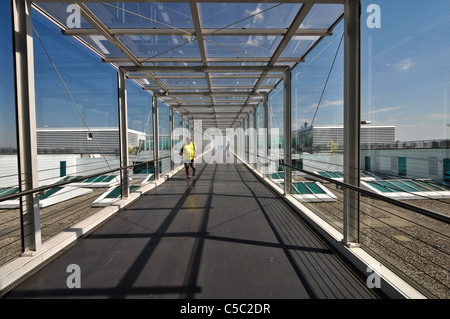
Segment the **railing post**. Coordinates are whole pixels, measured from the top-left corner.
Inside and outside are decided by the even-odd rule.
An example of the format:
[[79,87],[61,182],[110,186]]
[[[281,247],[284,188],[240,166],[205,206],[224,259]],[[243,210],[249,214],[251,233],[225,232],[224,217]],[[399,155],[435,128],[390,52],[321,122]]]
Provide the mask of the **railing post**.
[[[360,114],[360,44],[361,22],[361,5],[360,0],[346,0],[344,7],[344,23],[345,21],[344,38],[345,45],[344,54],[344,182],[356,186],[360,186]],[[345,245],[350,246],[359,244],[359,220],[360,196],[359,192],[347,189],[344,189],[344,203],[343,240]]]
[[[39,187],[37,157],[36,119],[35,110],[35,92],[34,69],[32,15],[31,2],[28,0],[12,0],[13,33],[14,39],[15,88],[17,123],[18,150],[19,184],[20,191],[26,191]],[[37,251],[41,248],[42,241],[41,236],[39,197],[37,193],[33,193],[20,198],[22,241],[22,253]]]
[[[118,93],[119,115],[119,131],[120,153],[120,167],[123,168],[129,166],[128,145],[128,130],[127,107],[126,77],[126,76],[124,71],[119,67],[118,74]],[[129,195],[129,178],[128,169],[121,169],[120,173],[121,181],[121,197],[126,199]]]
[[285,194],[292,194],[292,170],[290,166],[292,165],[292,159],[291,152],[292,154],[291,145],[291,125],[292,127],[291,118],[291,112],[292,114],[291,105],[292,98],[291,93],[291,72],[289,68],[284,74],[284,88],[283,92],[284,100],[284,163],[288,166],[284,166],[284,184]]

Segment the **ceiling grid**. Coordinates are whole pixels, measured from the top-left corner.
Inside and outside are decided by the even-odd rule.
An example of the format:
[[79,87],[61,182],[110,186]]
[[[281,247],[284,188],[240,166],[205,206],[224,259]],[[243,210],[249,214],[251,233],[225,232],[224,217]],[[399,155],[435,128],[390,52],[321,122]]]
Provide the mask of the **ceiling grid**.
[[[76,38],[94,52],[100,55],[105,63],[110,63],[126,72],[128,78],[134,80],[147,90],[158,96],[162,101],[187,118],[204,121],[205,126],[223,129],[237,126],[283,78],[285,71],[304,61],[307,54],[324,37],[331,35],[335,26],[343,17],[343,0],[304,0],[300,3],[294,0],[274,1],[263,1],[248,0],[243,3],[237,0],[223,2],[216,0],[170,0],[162,1],[124,0],[112,3],[92,0],[79,1],[41,0],[34,3],[34,7],[59,26],[64,35]],[[68,25],[68,5],[78,6],[81,16],[76,27]]]

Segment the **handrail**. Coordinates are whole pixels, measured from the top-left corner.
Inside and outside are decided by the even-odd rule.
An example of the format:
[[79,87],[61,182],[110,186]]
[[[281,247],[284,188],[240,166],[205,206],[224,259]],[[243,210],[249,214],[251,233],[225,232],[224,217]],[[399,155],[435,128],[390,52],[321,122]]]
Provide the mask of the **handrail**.
[[[421,214],[448,224],[450,224],[450,216],[449,216],[433,211],[407,203],[385,196],[381,195],[365,189],[349,184],[342,182],[317,174],[280,162],[279,165],[289,167],[292,169],[299,171],[317,178],[323,180],[333,183],[358,192],[372,198],[384,201],[389,203]],[[259,155],[257,151],[255,156],[269,161],[273,161],[274,159]],[[253,153],[246,150],[240,150],[249,153]]]
[[92,174],[88,175],[78,178],[67,181],[61,182],[56,183],[43,186],[13,194],[0,197],[0,202],[11,199],[31,194],[38,192],[42,192],[48,189],[65,185],[75,183],[91,178],[118,171],[124,170],[135,167],[140,166],[144,164],[150,163],[172,157],[169,155],[167,156],[161,157],[157,159],[154,159],[136,164],[126,166],[101,172],[101,173]]

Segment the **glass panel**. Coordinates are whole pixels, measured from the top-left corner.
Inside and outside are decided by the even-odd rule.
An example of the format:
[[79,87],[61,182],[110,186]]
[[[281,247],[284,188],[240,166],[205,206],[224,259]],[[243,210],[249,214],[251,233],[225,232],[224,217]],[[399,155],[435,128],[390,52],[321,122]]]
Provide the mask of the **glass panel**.
[[222,28],[226,27],[235,28],[288,28],[301,6],[301,4],[285,4],[263,3],[225,3],[200,3],[199,5],[201,16],[201,20],[203,28]]
[[407,174],[407,169],[406,158],[404,157],[399,157],[398,160],[398,175],[401,176],[406,176]]
[[[152,95],[148,92],[143,90],[133,80],[127,80],[127,97],[129,138],[128,136],[129,160],[129,164],[136,164],[149,161],[154,158],[153,143],[152,100]],[[133,177],[131,181],[131,185],[142,183],[154,178],[154,165],[150,162],[133,168]]]
[[286,47],[282,54],[281,53],[281,57],[302,57],[316,42],[320,37],[316,36],[294,36]]
[[[104,63],[78,42],[71,38],[63,36],[59,28],[35,11],[33,11],[33,25],[36,31],[33,38],[34,53],[36,113],[37,157],[39,185],[47,185],[63,180],[67,180],[93,174],[97,174],[119,167],[119,139],[117,89],[117,71]],[[110,174],[110,179],[96,177],[74,184],[75,190],[65,187],[58,191],[54,188],[46,192],[45,196],[40,196],[42,233],[43,242],[102,208],[93,204],[108,188],[119,183],[118,172]]]
[[129,3],[122,3],[118,2],[104,3],[87,3],[87,5],[92,12],[97,15],[100,19],[107,27],[112,28],[177,28],[181,29],[186,28],[194,28],[188,3]]
[[325,194],[325,191],[316,184],[312,182],[306,182],[308,183],[304,183],[308,186],[308,188],[312,190],[314,194]]
[[131,49],[132,53],[137,56],[144,58],[159,57],[199,57],[200,53],[198,49],[198,41],[192,41],[182,36],[118,36],[118,39]]
[[444,159],[444,181],[450,181],[450,159]]
[[[385,179],[393,178],[397,175],[406,175],[412,179],[405,183],[422,191],[431,190],[426,195],[410,201],[411,204],[442,214],[448,215],[450,203],[443,190],[444,179],[443,164],[449,153],[448,145],[450,132],[449,70],[448,66],[450,29],[450,2],[446,0],[434,0],[432,5],[420,0],[376,1],[362,0],[361,70],[361,120],[370,121],[371,125],[362,125],[362,129],[372,127],[372,131],[366,137],[366,145],[361,144],[361,156],[371,156],[371,173]],[[361,246],[430,298],[448,298],[450,282],[447,269],[450,243],[447,232],[439,229],[448,225],[414,212],[395,207],[395,214],[387,214],[386,204],[374,203],[373,208],[364,210],[365,216],[380,216],[379,220],[388,221],[383,228],[374,224],[363,225],[361,235]],[[388,222],[397,216],[404,218],[407,223],[392,224]],[[413,219],[408,216],[417,216],[421,219]]]
[[344,11],[344,6],[340,4],[315,4],[305,19],[300,26],[300,29],[328,29],[339,17],[343,15]]
[[367,182],[367,183],[380,191],[384,193],[388,193],[392,191],[385,187],[384,187],[378,183],[374,182]]
[[271,159],[271,163],[270,170],[280,171],[284,170],[279,160],[283,158],[284,150],[284,94],[283,81],[268,95],[269,131],[268,130],[269,138],[269,146],[268,144],[269,152],[269,158]]
[[[16,125],[15,84],[13,52],[12,35],[12,27],[10,1],[2,2],[0,13],[0,48],[0,90],[0,197],[19,192],[18,183],[19,185],[18,168]],[[4,205],[8,206],[6,201],[0,201],[0,266],[21,254],[21,240],[17,235],[20,231],[20,214],[19,209],[8,209]]]
[[278,36],[265,37],[261,36],[250,36],[252,37],[238,36],[229,37],[227,36],[209,36],[205,37],[208,57],[270,57],[274,52],[282,38]]
[[303,183],[294,183],[295,187],[299,190],[300,194],[312,194],[313,192]]
[[87,28],[93,29],[92,25],[83,18],[80,13],[80,8],[76,5],[72,5],[65,3],[35,3],[40,9],[49,14],[57,21],[66,27],[70,29],[75,28]]
[[161,81],[165,86],[172,87],[193,87],[191,88],[200,87],[207,87],[207,84],[206,79],[161,79]]
[[[305,61],[292,70],[292,134],[291,138],[292,150],[292,163],[311,173],[315,172],[321,176],[333,179],[342,179],[343,161],[343,94],[344,90],[343,75],[343,46],[341,42],[343,37],[344,23],[342,22],[335,27],[331,36],[324,37],[306,57]],[[330,183],[323,184],[333,196],[324,196],[324,190],[313,183],[307,181],[315,178],[303,172],[293,171],[293,182],[307,182],[317,195],[312,202],[302,201],[303,205],[318,215],[339,231],[342,231],[343,209],[343,190]],[[315,4],[300,28],[329,28],[342,13],[342,6]],[[294,37],[293,41],[286,48],[285,55],[296,56],[308,51],[317,39],[316,37]]]
[[405,190],[409,192],[416,192],[419,191],[415,188],[408,185],[403,182],[399,181],[391,181],[391,183],[400,188]]
[[212,82],[213,87],[228,86],[234,87],[249,86],[254,86],[257,80],[255,79],[211,79],[211,84]]
[[101,55],[111,58],[113,57],[118,58],[124,57],[123,53],[119,50],[103,36],[81,36],[80,38],[86,43],[99,53]]
[[[326,161],[333,161],[333,164],[341,164],[342,160],[338,154],[343,147],[343,47],[341,43],[344,23],[340,23],[335,29],[332,36],[324,38],[313,52],[308,55],[307,60],[292,71],[292,136],[293,154],[299,156],[305,152],[312,154],[317,154],[317,162],[312,167],[304,169],[323,170],[319,162],[324,160],[325,156],[329,157]],[[343,170],[338,165],[335,170]]]

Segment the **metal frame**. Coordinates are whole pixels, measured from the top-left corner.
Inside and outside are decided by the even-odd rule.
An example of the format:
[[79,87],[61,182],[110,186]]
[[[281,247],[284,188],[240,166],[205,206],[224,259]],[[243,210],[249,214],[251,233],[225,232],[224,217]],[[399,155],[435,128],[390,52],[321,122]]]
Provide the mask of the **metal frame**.
[[[263,110],[263,126],[265,129],[264,143],[265,143],[264,149],[265,151],[263,155],[265,159],[269,159],[269,111],[268,94],[265,94],[264,97],[262,104]],[[264,174],[265,173],[267,173],[270,162],[267,162],[265,166],[264,164],[265,170]]]
[[[104,2],[100,0],[45,0],[36,2],[36,7],[42,12],[46,12],[37,6],[41,3],[58,3],[65,2],[79,5],[84,19],[92,25],[93,29],[68,29],[49,14],[46,16],[61,28],[65,36],[71,36],[76,38],[85,45],[90,47],[82,37],[97,36],[102,36],[120,51],[125,57],[110,58],[101,55],[105,63],[111,63],[123,68],[130,79],[146,79],[153,81],[152,85],[147,85],[142,82],[138,82],[143,88],[158,94],[162,93],[161,97],[171,97],[163,101],[172,108],[183,107],[191,118],[199,118],[197,112],[190,110],[187,102],[178,97],[197,95],[210,97],[209,105],[213,114],[216,114],[216,106],[220,102],[214,97],[219,96],[242,96],[246,98],[236,116],[234,121],[225,127],[235,127],[240,120],[241,115],[247,106],[254,104],[252,96],[272,90],[280,81],[275,81],[269,85],[263,84],[266,79],[282,79],[284,71],[304,61],[306,55],[295,57],[281,57],[287,46],[294,37],[305,36],[317,36],[316,43],[333,32],[334,22],[329,28],[315,29],[299,28],[301,24],[308,15],[314,4],[343,4],[346,0],[301,0],[302,5],[288,28],[240,28],[226,27],[218,29],[203,28],[199,8],[199,3],[220,3],[224,0],[184,0],[180,1],[189,5],[193,26],[185,29],[174,28],[108,28],[105,23],[90,10],[87,4],[91,2]],[[119,36],[183,36],[187,34],[193,37],[190,41],[197,41],[199,53],[198,57],[138,57],[128,42],[119,40]],[[253,57],[249,56],[229,57],[209,57],[206,46],[207,36],[217,36],[282,37],[281,41],[271,56]],[[167,86],[165,81],[171,79],[206,79],[202,94],[194,92],[188,93],[179,92],[179,88]],[[235,92],[235,86],[214,86],[213,79],[240,79],[253,78],[257,81],[251,86],[247,86],[248,92]],[[263,3],[300,3],[296,0],[286,0],[280,1],[270,0]],[[216,115],[216,121],[210,126],[221,127],[220,120]],[[154,65],[154,63],[177,63],[180,65]],[[120,2],[144,2],[143,0],[123,0]],[[250,0],[245,3],[260,3],[260,0]],[[180,0],[166,0],[162,2],[176,3]],[[239,3],[239,0],[231,0],[226,3]],[[256,63],[261,65],[244,65],[244,63]],[[91,50],[98,53],[96,48],[90,46]],[[212,63],[224,63],[218,67]],[[218,92],[218,90],[229,90],[225,92]],[[159,2],[155,0],[145,2]],[[236,104],[232,100],[229,104]]]
[[258,156],[257,151],[258,153],[257,144],[257,139],[258,135],[257,128],[257,112],[256,108],[258,107],[255,107],[252,113],[253,115],[253,126],[254,130],[252,132],[252,144],[253,148],[252,157],[253,155],[252,162],[254,167],[257,168],[257,162]]
[[[128,116],[127,101],[126,80],[126,76],[122,69],[118,69],[118,78],[117,82],[118,86],[118,95],[119,117],[119,134],[120,156],[120,166],[121,168],[129,166],[128,145]],[[128,170],[122,169],[120,173],[121,181],[121,197],[126,199],[129,195],[129,177]]]
[[[346,0],[344,12],[344,20],[345,24],[344,31],[344,182],[351,185],[360,187],[360,156],[361,96],[361,90],[360,86],[361,80],[361,70],[360,66],[361,62],[360,43],[361,31],[361,0]],[[344,236],[343,240],[346,245],[351,246],[359,244],[359,224],[360,193],[350,189],[344,189]]]
[[[19,187],[21,192],[30,190],[39,187],[37,157],[36,121],[35,106],[35,94],[33,38],[31,2],[28,0],[12,0],[13,35],[15,75],[15,87],[18,151]],[[42,244],[40,218],[39,200],[38,193],[31,193],[21,197],[20,204],[22,251],[24,253],[38,251]]]
[[169,124],[170,144],[170,169],[171,171],[174,170],[175,166],[174,165],[174,151],[173,153],[174,145],[174,138],[173,134],[174,130],[174,112],[173,108],[169,108]]
[[153,149],[154,157],[155,161],[154,162],[155,167],[154,172],[155,180],[158,180],[160,176],[159,167],[159,126],[158,103],[157,98],[154,94],[152,97],[152,112],[153,134],[153,145],[154,151]]
[[[135,28],[131,29],[121,28],[110,28],[109,30],[116,35],[127,35],[156,36],[160,35],[169,36],[182,36],[188,34],[200,34],[203,36],[265,36],[284,36],[287,34],[287,30],[282,28],[265,29],[261,28],[240,28],[214,29],[202,28],[199,25],[199,30],[190,28],[182,29],[184,30],[174,29],[143,29]],[[67,36],[91,36],[102,35],[97,29],[78,28],[76,29],[68,29],[63,31],[63,34]],[[327,36],[331,34],[328,29],[297,29],[294,34],[296,36]],[[202,59],[194,58],[189,58],[183,59],[179,58],[179,62],[202,62]],[[246,62],[261,62],[261,59],[251,59]],[[218,59],[212,60],[209,57],[208,61],[217,63]],[[123,59],[121,60],[117,60],[114,62],[129,62]],[[291,58],[290,61],[293,62],[298,61],[298,59]],[[159,61],[167,61],[167,58],[160,58]],[[233,58],[229,61],[236,61],[236,58]],[[191,5],[195,6],[194,2],[190,2]],[[224,58],[218,58],[222,61]]]
[[292,103],[292,91],[291,70],[286,70],[283,82],[284,86],[283,90],[284,104],[284,162],[287,166],[284,166],[284,190],[286,195],[292,194],[292,170],[290,166],[292,165],[292,150],[291,146],[292,108],[291,101]]
[[[194,120],[203,119],[203,127],[233,128],[239,125],[244,128],[245,133],[252,124],[256,129],[256,112],[254,108],[262,101],[264,110],[264,126],[268,129],[268,107],[267,94],[284,79],[284,161],[286,165],[285,184],[285,194],[291,194],[291,171],[289,167],[291,162],[291,69],[299,63],[303,62],[311,48],[302,56],[286,58],[281,56],[292,39],[297,36],[317,36],[312,48],[325,37],[331,35],[336,24],[342,17],[333,22],[328,29],[299,29],[315,4],[344,4],[345,10],[346,35],[345,94],[346,138],[345,143],[349,150],[345,159],[347,183],[360,185],[353,173],[359,165],[358,156],[359,141],[351,138],[357,134],[355,123],[359,129],[359,100],[359,45],[357,38],[359,36],[360,0],[302,0],[302,5],[287,29],[264,29],[252,28],[248,29],[226,28],[213,30],[203,28],[198,3],[220,3],[224,0],[184,0],[189,6],[194,28],[182,30],[176,28],[158,29],[120,29],[108,28],[104,21],[94,14],[86,4],[92,2],[104,2],[100,0],[39,0],[35,5],[42,13],[46,12],[38,7],[38,3],[75,3],[80,7],[83,18],[92,25],[94,29],[67,29],[49,14],[45,15],[60,27],[65,35],[74,37],[79,40],[93,51],[98,53],[97,49],[90,46],[80,37],[98,35],[102,36],[125,56],[118,58],[109,58],[100,55],[105,63],[111,63],[119,69],[119,82],[123,81],[124,86],[126,77],[134,80],[145,89],[152,91],[154,153],[155,163],[155,179],[159,179],[159,138],[158,97],[171,108],[170,124],[173,129],[173,111],[177,110],[187,120],[190,134],[194,134],[192,125]],[[144,35],[169,36],[187,34],[195,37],[198,44],[199,56],[190,58],[138,57],[126,41],[122,42],[118,37],[124,35]],[[208,57],[205,37],[209,35],[220,36],[282,36],[281,40],[271,56],[230,58]],[[125,153],[126,121],[126,88],[119,83],[119,113],[121,129],[121,168],[128,165]],[[189,87],[190,92],[181,92],[179,87],[166,85],[166,79],[205,79],[207,83],[197,87]],[[245,86],[247,92],[236,92],[237,85],[230,81],[230,85],[213,85],[213,79],[254,79],[253,84]],[[355,220],[356,214],[353,196],[349,192],[346,196],[346,219]],[[35,142],[31,141],[30,148],[21,152],[31,158],[32,167]],[[217,108],[223,106],[237,107],[240,111],[230,112],[217,112]],[[359,241],[354,233],[348,232],[345,242]],[[31,118],[23,123],[32,130],[34,114],[30,114]],[[247,134],[242,137],[246,150],[250,145],[250,138]],[[254,116],[253,125],[249,120],[249,108],[253,108]],[[242,102],[231,99],[224,101],[218,97],[242,98]],[[280,3],[300,3],[298,0],[285,0]],[[122,0],[121,2],[145,2],[142,0]],[[269,133],[266,137],[266,149],[268,154]],[[248,0],[247,3],[260,3],[262,0]],[[153,84],[146,84],[139,79],[148,79]],[[262,2],[269,3],[279,3],[281,1],[270,0]],[[34,104],[29,104],[30,108],[30,112],[34,112]],[[275,79],[269,84],[265,83],[265,79]],[[349,222],[345,222],[347,229],[353,227]],[[249,152],[246,152],[244,158],[249,161]],[[238,3],[243,1],[231,0],[227,3]],[[164,2],[181,2],[178,0],[165,0]],[[26,133],[24,128],[20,128],[19,133]],[[159,65],[169,62],[177,65]],[[196,107],[209,109],[195,111]],[[121,183],[124,189],[128,183]],[[123,188],[124,196],[129,195]],[[123,181],[128,177],[123,173]],[[211,65],[218,62],[224,65]],[[191,90],[204,90],[199,93]],[[11,0],[17,4],[22,1]],[[27,140],[21,137],[21,143]],[[30,6],[31,0],[25,2]],[[32,172],[36,175],[36,167]],[[160,2],[151,0],[146,2]]]
[[[336,4],[343,4],[345,0],[302,0],[302,3],[311,4],[309,3]],[[268,3],[298,3],[298,0],[284,0],[280,1],[274,0],[263,0],[265,1],[257,0],[246,0],[247,3],[259,3],[263,2]],[[223,0],[184,0],[184,2],[195,3],[223,3]],[[71,0],[70,3],[80,3],[82,2],[87,3],[104,2],[104,0]],[[59,3],[64,0],[40,0],[37,2],[48,3]],[[129,3],[140,2],[144,2],[141,0],[122,0],[119,2]],[[181,0],[164,0],[164,2],[173,3],[177,3]],[[227,2],[232,3],[236,3],[243,2],[240,0],[227,0]],[[145,2],[160,2],[160,0],[145,0]]]

